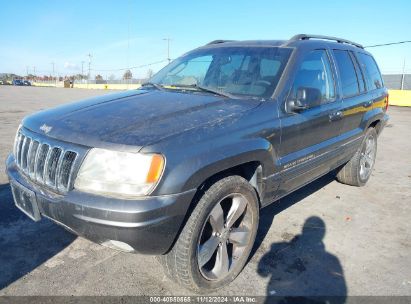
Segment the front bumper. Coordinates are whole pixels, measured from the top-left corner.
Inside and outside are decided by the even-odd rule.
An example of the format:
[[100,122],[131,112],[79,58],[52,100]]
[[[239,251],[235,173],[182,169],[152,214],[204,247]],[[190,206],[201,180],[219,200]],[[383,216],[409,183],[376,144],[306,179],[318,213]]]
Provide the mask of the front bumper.
[[30,181],[27,177],[20,173],[15,164],[13,156],[11,154],[6,161],[6,171],[11,182],[17,183],[34,192],[36,197],[41,215],[51,219],[74,233],[101,244],[108,244],[112,241],[127,243],[135,252],[145,254],[163,254],[170,249],[177,235],[182,224],[190,203],[195,193],[196,189],[177,194],[158,196],[144,197],[134,200],[114,199],[81,192],[73,190],[64,195],[55,194]]

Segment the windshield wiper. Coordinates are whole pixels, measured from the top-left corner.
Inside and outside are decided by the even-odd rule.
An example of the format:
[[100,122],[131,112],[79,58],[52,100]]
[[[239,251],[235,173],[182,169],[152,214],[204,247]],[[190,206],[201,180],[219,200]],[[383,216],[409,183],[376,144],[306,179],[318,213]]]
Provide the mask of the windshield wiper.
[[191,88],[199,91],[206,92],[232,99],[236,99],[239,98],[229,93],[220,91],[219,90],[207,87],[204,87],[200,85],[196,84],[191,84],[187,85],[183,84],[172,84],[171,87],[182,88]]
[[146,82],[140,85],[142,86],[140,87],[151,86],[159,90],[164,90],[164,87],[160,84],[155,83],[151,82]]

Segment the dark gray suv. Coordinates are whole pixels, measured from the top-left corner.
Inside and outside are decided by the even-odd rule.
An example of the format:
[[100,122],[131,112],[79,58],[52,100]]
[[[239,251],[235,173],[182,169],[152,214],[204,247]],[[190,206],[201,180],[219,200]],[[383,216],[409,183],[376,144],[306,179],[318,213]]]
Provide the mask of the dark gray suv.
[[246,263],[257,233],[260,209],[329,172],[336,169],[338,181],[355,186],[363,186],[370,177],[376,157],[377,139],[387,121],[388,94],[374,59],[361,45],[339,38],[298,34],[289,40],[261,41],[215,41],[185,54],[161,70],[138,90],[103,96],[36,113],[25,118],[17,132],[14,151],[7,159],[7,170],[16,206],[36,222],[46,216],[74,233],[106,246],[130,252],[158,255],[168,275],[187,288],[197,291],[217,289],[234,280]]

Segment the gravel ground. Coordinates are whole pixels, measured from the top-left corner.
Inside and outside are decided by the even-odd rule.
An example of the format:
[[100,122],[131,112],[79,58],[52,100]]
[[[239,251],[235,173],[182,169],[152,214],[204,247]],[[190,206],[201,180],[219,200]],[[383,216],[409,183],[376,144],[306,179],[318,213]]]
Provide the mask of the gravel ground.
[[[391,120],[379,139],[377,162],[370,181],[365,187],[359,188],[343,185],[335,181],[332,175],[326,176],[262,210],[260,226],[254,253],[242,273],[232,284],[216,293],[216,295],[338,295],[342,296],[365,295],[411,295],[411,132],[411,108],[390,107]],[[4,160],[12,148],[15,132],[21,119],[32,112],[75,100],[108,93],[109,91],[70,89],[0,86],[0,216],[0,295],[186,295],[191,294],[166,278],[154,257],[123,253],[100,246],[73,235],[45,218],[35,224],[14,207],[9,185],[4,170]]]

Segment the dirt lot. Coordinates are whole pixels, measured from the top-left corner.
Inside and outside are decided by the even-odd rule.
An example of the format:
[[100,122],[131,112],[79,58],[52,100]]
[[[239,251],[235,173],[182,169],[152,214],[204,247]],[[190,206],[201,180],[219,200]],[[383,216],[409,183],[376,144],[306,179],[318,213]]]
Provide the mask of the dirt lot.
[[[261,211],[261,223],[254,254],[242,273],[231,285],[215,294],[224,295],[411,295],[411,108],[400,108],[390,107],[391,121],[379,139],[378,156],[372,178],[364,188],[356,188],[340,184],[328,175]],[[55,224],[45,219],[37,223],[31,221],[14,207],[7,179],[4,173],[4,160],[12,148],[15,132],[21,119],[32,112],[63,103],[109,92],[89,90],[0,86],[0,295],[181,295],[189,293],[164,277],[161,267],[153,257],[123,253],[99,246],[69,233]],[[312,227],[301,232],[305,222]]]

